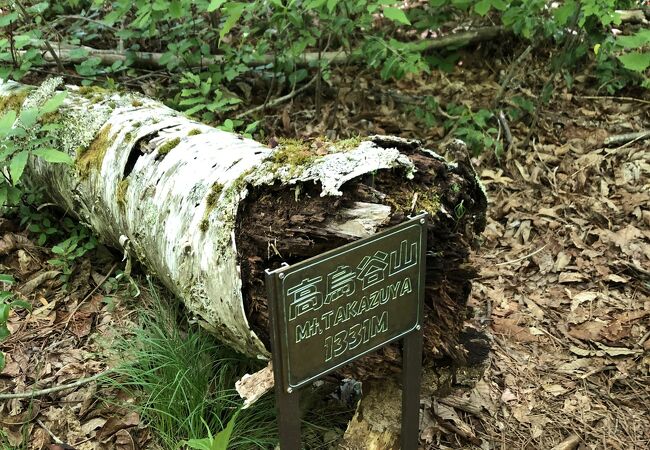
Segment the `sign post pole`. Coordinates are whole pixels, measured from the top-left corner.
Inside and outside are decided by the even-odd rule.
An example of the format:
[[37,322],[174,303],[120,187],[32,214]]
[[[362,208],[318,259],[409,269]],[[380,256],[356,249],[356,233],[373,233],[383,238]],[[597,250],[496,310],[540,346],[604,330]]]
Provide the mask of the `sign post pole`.
[[274,378],[281,450],[301,450],[300,434],[299,389],[336,369],[388,344],[403,340],[403,370],[401,450],[416,450],[419,436],[419,401],[422,360],[423,332],[422,327],[424,298],[427,233],[427,214],[423,213],[401,224],[376,234],[290,266],[286,264],[275,270],[266,272]]
[[402,377],[403,381],[402,390],[402,414],[401,437],[401,450],[416,450],[418,445],[419,429],[420,384],[421,380],[422,356],[423,332],[420,326],[420,329],[412,332],[403,339],[403,356]]
[[282,367],[283,352],[276,322],[277,318],[276,286],[275,279],[271,273],[266,271],[266,284],[269,302],[269,309],[271,344],[276,402],[276,408],[278,419],[278,427],[280,446],[280,450],[300,450],[301,446],[301,434],[299,404],[299,392],[290,392],[284,386]]

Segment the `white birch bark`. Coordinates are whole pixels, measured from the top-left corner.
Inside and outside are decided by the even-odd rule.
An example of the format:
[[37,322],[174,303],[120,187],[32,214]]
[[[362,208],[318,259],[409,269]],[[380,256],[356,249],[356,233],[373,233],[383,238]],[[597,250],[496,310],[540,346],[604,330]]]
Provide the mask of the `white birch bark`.
[[[59,112],[61,150],[76,158],[75,166],[52,164],[36,159],[31,161],[24,176],[28,183],[44,187],[51,199],[90,227],[102,241],[117,248],[122,247],[139,261],[185,303],[204,325],[234,349],[250,356],[267,359],[270,353],[250,328],[244,311],[235,237],[235,222],[238,206],[246,196],[250,186],[260,186],[278,181],[286,185],[314,182],[321,183],[322,195],[338,196],[342,185],[353,178],[382,169],[403,167],[407,177],[415,170],[411,161],[396,148],[382,148],[368,141],[342,151],[333,146],[327,153],[303,165],[294,167],[276,164],[272,159],[283,147],[271,149],[257,142],[195,122],[158,102],[138,95],[88,91],[69,85],[69,94]],[[366,220],[355,225],[354,214],[346,214],[346,227],[354,229],[357,236],[374,233],[379,223]],[[22,86],[12,82],[0,83],[0,96],[16,95]],[[32,103],[48,93],[39,89],[25,100]],[[381,208],[373,208],[373,215],[381,222]],[[209,206],[211,192],[218,197],[213,206]]]

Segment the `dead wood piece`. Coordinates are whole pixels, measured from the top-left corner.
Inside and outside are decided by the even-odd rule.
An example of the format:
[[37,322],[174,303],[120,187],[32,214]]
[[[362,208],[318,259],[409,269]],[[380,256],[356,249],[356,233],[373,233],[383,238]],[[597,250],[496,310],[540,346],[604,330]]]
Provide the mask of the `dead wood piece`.
[[[424,365],[430,367],[450,364],[463,365],[467,355],[461,341],[463,323],[468,314],[467,300],[476,270],[467,259],[485,225],[486,196],[469,162],[465,159],[452,164],[417,141],[382,135],[333,143],[326,139],[269,147],[249,139],[196,123],[155,101],[142,96],[102,91],[85,92],[68,86],[69,93],[59,111],[62,123],[59,145],[75,159],[74,166],[51,164],[36,158],[25,170],[25,182],[45,187],[51,201],[72,212],[92,228],[99,238],[136,259],[187,305],[203,326],[232,348],[254,358],[269,359],[269,330],[265,270],[296,263],[405,221],[409,215],[422,211],[430,212],[427,241],[424,322]],[[392,377],[401,371],[401,349],[393,344],[341,370],[338,375],[360,379]],[[26,88],[14,82],[0,82],[0,96],[12,96]],[[36,91],[56,91],[56,80],[49,80]]]
[[244,399],[243,409],[247,408],[260,398],[260,397],[273,388],[274,384],[274,379],[272,362],[269,362],[267,366],[259,371],[251,375],[249,374],[244,375],[241,379],[236,382],[235,387],[240,397]]
[[580,436],[576,434],[572,434],[550,450],[572,450],[576,448],[580,444],[581,440]]
[[383,450],[399,448],[399,442],[401,418],[401,394],[400,389],[396,382],[392,380],[365,384],[363,398],[359,403],[352,419],[349,423],[339,448],[347,450]]
[[[164,53],[146,52],[124,52],[117,50],[96,49],[91,47],[52,42],[48,44],[53,47],[53,52],[49,52],[43,55],[46,60],[57,61],[68,64],[77,64],[89,58],[99,58],[103,65],[111,65],[119,61],[123,62],[131,60],[135,66],[156,69],[164,68],[170,63],[183,64],[182,57],[174,56],[166,64],[161,63]],[[444,35],[432,39],[404,44],[416,50],[424,51],[465,45],[493,39],[506,32],[503,27],[493,26]],[[349,54],[340,50],[327,52],[308,52],[303,54],[301,59],[296,62],[297,64],[307,66],[316,61],[327,61],[331,64],[345,64],[359,62],[363,54],[359,49]],[[275,63],[275,55],[264,55],[251,62],[252,65],[260,66]],[[219,55],[212,55],[203,59],[202,64],[218,64],[223,62],[225,56]],[[46,45],[43,43],[33,42],[37,46]]]
[[650,130],[643,130],[643,131],[631,133],[627,133],[616,135],[612,135],[605,139],[604,144],[606,146],[622,145],[629,143],[633,141],[639,141],[643,140],[650,139]]
[[476,405],[471,402],[470,399],[456,395],[450,395],[437,400],[441,403],[459,410],[464,411],[479,417],[483,416],[483,411],[480,405]]

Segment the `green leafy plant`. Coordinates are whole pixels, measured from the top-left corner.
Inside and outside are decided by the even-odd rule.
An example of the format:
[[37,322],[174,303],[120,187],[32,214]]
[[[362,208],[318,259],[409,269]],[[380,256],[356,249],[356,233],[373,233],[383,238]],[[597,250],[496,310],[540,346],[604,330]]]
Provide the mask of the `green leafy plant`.
[[51,250],[56,256],[55,258],[48,260],[48,263],[60,269],[62,273],[61,278],[63,282],[67,283],[72,275],[75,263],[78,259],[97,246],[97,241],[87,228],[79,225],[72,229],[68,238],[61,242],[53,246]]
[[492,111],[485,109],[481,109],[475,112],[465,105],[447,104],[447,119],[444,124],[445,128],[452,134],[465,142],[470,150],[475,154],[479,154],[485,149],[492,149],[498,156],[503,150],[503,145],[499,138],[499,130],[493,124],[496,120]]
[[[226,119],[222,125],[218,127],[219,129],[230,132],[240,132],[242,136],[248,138],[252,138],[254,133],[257,131],[260,121],[256,121],[245,125],[244,127],[245,122],[242,120],[238,120]],[[260,137],[263,138],[263,136]]]
[[233,432],[237,417],[241,410],[237,410],[232,416],[224,429],[220,431],[213,437],[208,427],[208,438],[192,439],[182,442],[181,445],[185,445],[192,449],[203,450],[227,450]]
[[[30,310],[32,305],[22,300],[15,300],[12,292],[4,288],[16,282],[11,275],[4,274],[0,274],[0,282],[3,286],[3,288],[0,292],[0,342],[1,342],[11,335],[7,325],[9,316],[12,310],[13,309],[20,308]],[[4,368],[6,363],[4,353],[0,351],[0,373]]]
[[216,84],[213,88],[212,76],[204,80],[201,75],[209,75],[209,73],[197,74],[186,72],[180,80],[181,85],[184,86],[180,93],[181,100],[177,104],[182,108],[189,108],[184,111],[188,115],[195,115],[205,121],[208,122],[214,121],[218,113],[223,113],[232,109],[242,100],[234,96],[225,94]]
[[0,178],[0,206],[15,206],[19,204],[22,192],[20,186],[21,178],[30,158],[37,157],[52,163],[63,163],[72,164],[72,160],[69,155],[56,149],[56,136],[53,132],[62,126],[56,122],[56,111],[63,102],[67,94],[66,92],[55,93],[56,86],[60,83],[60,79],[55,79],[44,82],[42,86],[26,98],[18,113],[12,109],[4,113],[0,120],[0,165],[5,165]]

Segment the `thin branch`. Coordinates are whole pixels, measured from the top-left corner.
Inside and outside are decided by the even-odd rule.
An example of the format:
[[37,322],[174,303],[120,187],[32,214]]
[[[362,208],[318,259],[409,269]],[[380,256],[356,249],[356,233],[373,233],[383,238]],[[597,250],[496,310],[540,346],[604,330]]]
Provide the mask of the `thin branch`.
[[88,383],[95,381],[105,376],[115,369],[109,369],[99,373],[90,377],[79,379],[76,381],[68,384],[55,386],[43,389],[9,394],[0,394],[0,400],[20,399],[37,397],[81,386]]
[[582,99],[593,100],[606,99],[618,101],[637,102],[645,104],[650,104],[650,100],[646,100],[632,97],[627,97],[605,96],[583,96],[577,95],[573,98]]
[[[161,68],[167,66],[160,61],[164,53],[122,51],[97,49],[85,46],[76,46],[58,42],[59,53],[52,58],[57,58],[66,63],[79,63],[91,56],[99,58],[104,65],[111,65],[117,61],[125,61],[129,58],[133,58],[134,64],[138,66]],[[442,36],[433,39],[404,43],[404,45],[414,51],[426,51],[490,40],[506,32],[503,27],[484,27],[476,29]],[[344,64],[363,61],[363,51],[344,52],[343,50],[324,52],[305,52],[301,59],[296,61],[297,65],[307,65],[320,60],[327,60],[331,65]],[[273,63],[275,55],[263,55],[250,63],[251,66],[260,66]],[[211,55],[202,60],[202,64],[216,64],[223,63],[225,57],[221,55]],[[40,41],[32,41],[33,46],[42,46],[47,44]],[[74,55],[78,50],[85,50],[86,56]],[[182,63],[178,57],[174,56],[170,62]]]
[[604,144],[606,146],[610,146],[624,144],[630,144],[637,141],[641,140],[650,139],[650,130],[646,130],[638,132],[621,134],[609,136],[609,137],[605,139]]
[[513,146],[513,140],[512,135],[505,114],[500,109],[497,115],[498,121],[500,125],[504,131],[504,139],[508,145],[507,149]]
[[[64,68],[62,63],[59,57],[49,41],[50,40],[44,40],[43,42],[47,50],[52,56],[57,65],[60,74],[64,73]],[[21,0],[15,0],[16,5],[18,6],[22,13],[25,23],[28,19],[31,20],[31,17],[20,1]]]
[[248,110],[240,114],[235,117],[236,119],[240,119],[248,116],[256,112],[263,110],[267,108],[272,108],[293,98],[300,93],[304,91],[310,87],[318,78],[320,74],[318,72],[308,83],[301,87],[297,89],[292,90],[289,94],[272,100],[267,103],[258,106]]
[[505,93],[506,89],[513,77],[515,72],[516,68],[520,67],[524,59],[529,55],[533,48],[532,45],[528,45],[524,51],[520,54],[514,62],[509,65],[508,71],[504,77],[499,87],[499,90],[495,96],[493,103],[493,107],[497,107],[501,101]]
[[529,254],[514,260],[511,260],[500,263],[495,264],[495,266],[501,266],[516,263],[531,257],[542,251],[547,245],[548,244],[546,244],[541,247],[535,251]]
[[94,19],[88,17],[76,15],[62,15],[57,17],[57,22],[65,19],[72,20],[80,20],[85,21],[96,24],[111,30],[115,32],[119,32],[118,29],[107,24],[100,20]]

